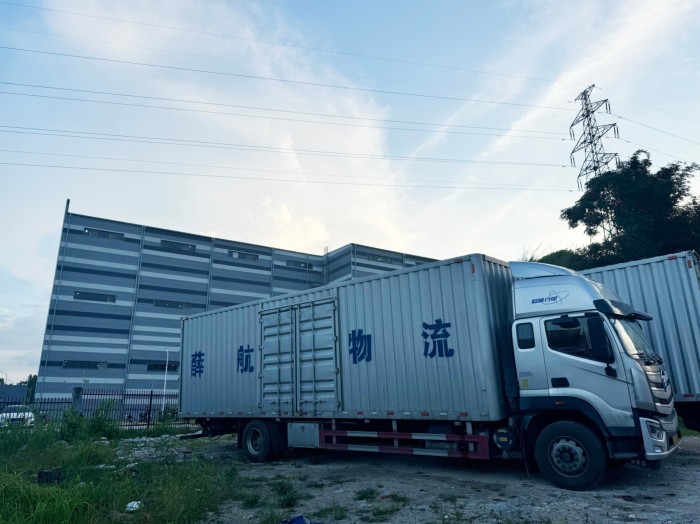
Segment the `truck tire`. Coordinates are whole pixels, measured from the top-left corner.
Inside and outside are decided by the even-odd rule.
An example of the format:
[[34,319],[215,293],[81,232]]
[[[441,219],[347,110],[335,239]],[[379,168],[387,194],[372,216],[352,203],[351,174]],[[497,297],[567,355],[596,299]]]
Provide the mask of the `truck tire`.
[[251,420],[245,427],[242,437],[242,446],[245,454],[251,462],[264,462],[270,460],[274,454],[272,438],[269,427],[264,421],[258,420]]
[[581,423],[566,421],[560,421],[545,427],[538,435],[535,446],[535,455],[537,463],[545,478],[557,486],[566,489],[581,491],[593,488],[603,479],[608,463],[608,457],[601,441],[593,431]]

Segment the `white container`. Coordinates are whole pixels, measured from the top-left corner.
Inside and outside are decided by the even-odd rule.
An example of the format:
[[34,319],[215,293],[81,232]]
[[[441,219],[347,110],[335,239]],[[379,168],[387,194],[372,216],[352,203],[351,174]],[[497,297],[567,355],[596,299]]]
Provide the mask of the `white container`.
[[511,276],[507,263],[476,254],[294,294],[203,313],[183,320],[180,392],[180,409],[182,417],[249,417],[394,419],[498,421],[507,416],[502,368],[512,366],[512,348],[509,333],[511,317]]

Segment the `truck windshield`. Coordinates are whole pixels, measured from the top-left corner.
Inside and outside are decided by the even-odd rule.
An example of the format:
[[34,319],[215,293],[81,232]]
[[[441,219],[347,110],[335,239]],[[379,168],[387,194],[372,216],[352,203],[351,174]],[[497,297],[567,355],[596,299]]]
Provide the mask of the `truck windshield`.
[[615,328],[623,343],[625,350],[630,356],[638,358],[649,358],[656,361],[661,359],[656,353],[647,338],[640,325],[637,321],[623,318],[616,318],[614,321]]

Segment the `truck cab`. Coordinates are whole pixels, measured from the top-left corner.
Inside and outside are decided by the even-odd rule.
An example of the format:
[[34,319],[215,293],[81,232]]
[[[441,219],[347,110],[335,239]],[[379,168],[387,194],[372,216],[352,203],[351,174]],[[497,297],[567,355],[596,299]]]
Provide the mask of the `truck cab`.
[[652,320],[649,315],[635,310],[598,284],[570,270],[541,263],[510,262],[513,281],[513,343],[518,384],[524,449],[534,456],[543,474],[556,484],[571,489],[584,488],[600,480],[608,463],[634,460],[657,461],[673,454],[681,440],[671,387],[661,358],[656,354],[638,324]]

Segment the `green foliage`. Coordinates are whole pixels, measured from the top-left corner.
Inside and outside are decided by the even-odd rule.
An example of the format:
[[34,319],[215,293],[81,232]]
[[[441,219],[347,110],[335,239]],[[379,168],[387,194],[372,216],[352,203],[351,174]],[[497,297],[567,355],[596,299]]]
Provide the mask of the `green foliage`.
[[291,482],[287,481],[277,481],[271,486],[278,497],[278,503],[280,507],[290,509],[295,507],[298,503],[300,496]]
[[101,436],[111,438],[115,437],[119,431],[115,421],[112,416],[114,408],[115,400],[109,400],[105,401],[101,401],[92,415],[88,420],[87,424],[87,428],[90,434],[96,436]]
[[574,250],[564,249],[547,254],[538,260],[538,262],[560,266],[575,270],[582,270],[591,267],[591,263],[586,256],[585,250]]
[[[200,520],[226,498],[227,484],[238,475],[235,469],[218,467],[214,462],[200,459],[184,463],[171,464],[168,458],[127,468],[124,460],[117,460],[114,441],[94,440],[100,437],[104,427],[97,425],[97,434],[92,433],[89,422],[74,414],[68,414],[60,424],[38,426],[32,430],[25,428],[10,428],[0,433],[0,522],[35,523],[54,523],[58,522],[93,523],[134,521],[139,522],[191,522]],[[61,480],[53,484],[37,484],[37,471],[60,468],[63,474]],[[134,500],[141,501],[144,507],[132,515],[124,513],[127,503]]]
[[336,503],[329,506],[322,508],[315,513],[315,516],[319,518],[330,518],[334,520],[344,520],[347,516],[349,510],[343,506]]
[[368,501],[373,500],[377,497],[378,493],[376,489],[370,488],[367,488],[360,490],[355,493],[355,500],[364,500]]
[[697,164],[685,165],[673,162],[655,172],[651,171],[652,164],[646,151],[638,151],[617,169],[593,177],[587,182],[583,196],[571,207],[563,210],[560,217],[572,228],[583,226],[586,234],[592,238],[602,235],[602,239],[580,249],[559,251],[543,257],[539,261],[553,263],[576,269],[583,269],[693,249],[700,252],[700,200],[690,192],[690,179],[700,168]]

